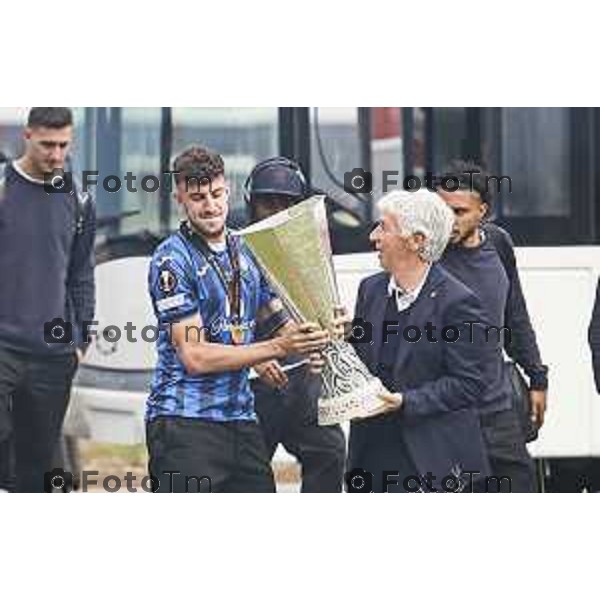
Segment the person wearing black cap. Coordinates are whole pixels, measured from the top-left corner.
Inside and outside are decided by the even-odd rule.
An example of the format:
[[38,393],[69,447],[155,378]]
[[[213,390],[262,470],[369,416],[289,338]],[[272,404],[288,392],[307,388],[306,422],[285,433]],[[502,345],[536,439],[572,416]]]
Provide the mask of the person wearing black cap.
[[[346,446],[344,434],[340,426],[319,426],[317,422],[317,403],[321,386],[320,378],[310,372],[308,365],[298,357],[289,357],[285,362],[271,361],[254,367],[258,377],[252,380],[256,409],[268,449],[272,458],[279,443],[300,462],[302,470],[302,492],[340,492],[342,488]],[[253,170],[245,183],[245,199],[251,221],[256,222],[288,208],[312,195],[314,191],[308,184],[302,170],[295,162],[283,157],[275,157],[259,163]]]

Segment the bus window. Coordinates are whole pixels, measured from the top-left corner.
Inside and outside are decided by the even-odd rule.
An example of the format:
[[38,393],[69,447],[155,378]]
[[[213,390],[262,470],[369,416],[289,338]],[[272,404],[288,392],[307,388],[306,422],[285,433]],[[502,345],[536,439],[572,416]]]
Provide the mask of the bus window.
[[571,214],[570,169],[569,161],[570,133],[569,110],[561,108],[503,108],[502,113],[502,175],[510,176],[512,180],[512,193],[502,193],[502,217],[567,217]]
[[494,174],[511,178],[512,192],[509,192],[506,180],[502,183],[501,192],[496,199],[496,214],[511,233],[517,245],[589,244],[596,240],[596,232],[594,192],[595,187],[593,110],[585,108],[511,108],[495,109],[495,133],[488,141],[488,146],[497,145],[493,153],[497,157]]
[[[121,108],[121,140],[120,149],[121,165],[120,172],[122,177],[129,172],[136,176],[135,184],[130,188],[138,191],[130,193],[126,187],[126,183],[123,179],[121,211],[131,215],[121,220],[119,231],[121,235],[147,231],[155,234],[159,232],[159,207],[160,195],[159,191],[145,191],[142,187],[142,182],[145,176],[157,176],[162,185],[163,179],[160,170],[160,130],[161,108]],[[147,190],[152,190],[154,185],[150,182],[144,186]]]
[[[91,192],[96,199],[98,221],[99,239],[106,237],[112,238],[147,231],[153,233],[158,233],[159,191],[151,191],[152,183],[143,179],[148,175],[160,179],[160,108],[148,108],[95,107],[74,109],[76,150],[72,159],[72,167],[76,177],[84,188]],[[85,174],[85,170],[98,172]]]
[[312,112],[311,169],[312,184],[326,192],[333,197],[337,197],[344,193],[343,188],[343,178],[345,173],[361,167],[367,169],[369,165],[364,165],[361,157],[360,136],[358,125],[358,109],[354,107],[314,108]]
[[367,179],[365,187],[348,190],[348,175],[361,169],[370,173],[370,131],[365,129],[366,120],[361,127],[360,109],[355,107],[335,107],[321,108],[313,107],[311,111],[311,160],[310,169],[312,185],[326,193],[329,199],[328,212],[334,253],[361,252],[368,248],[367,234],[372,220],[372,210],[374,193],[376,189]]
[[22,139],[22,129],[27,117],[27,110],[22,107],[2,107],[0,110],[0,151],[6,158],[14,158],[21,154],[23,150]]
[[403,159],[404,141],[402,133],[402,120],[401,109],[396,107],[370,108],[371,122],[371,140],[370,149],[374,191],[373,198],[377,199],[383,194],[384,172],[392,172],[395,174],[386,176],[386,191],[401,188],[405,177]]
[[469,154],[466,148],[467,138],[466,108],[458,107],[436,107],[433,111],[433,134],[434,142],[432,151],[433,155],[433,172],[436,174],[441,173],[447,164],[453,160],[462,157],[468,157]]

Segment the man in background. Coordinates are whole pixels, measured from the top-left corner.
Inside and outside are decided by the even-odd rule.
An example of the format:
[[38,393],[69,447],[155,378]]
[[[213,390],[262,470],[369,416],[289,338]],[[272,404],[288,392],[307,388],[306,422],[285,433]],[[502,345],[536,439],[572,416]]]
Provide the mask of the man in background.
[[[317,404],[321,389],[321,380],[319,376],[311,373],[306,362],[296,355],[281,361],[272,361],[255,366],[255,370],[261,377],[252,379],[252,387],[255,395],[257,412],[271,459],[279,443],[300,462],[302,473],[302,492],[341,492],[345,457],[345,437],[340,425],[319,427],[317,416]],[[299,165],[284,157],[275,157],[259,163],[248,177],[245,187],[245,195],[250,221],[255,222],[280,212],[309,197],[313,194]],[[259,339],[266,333],[259,330]]]
[[[501,492],[536,492],[533,462],[526,447],[526,429],[520,421],[514,402],[514,393],[501,350],[505,349],[509,357],[522,367],[528,377],[531,408],[530,418],[536,428],[542,427],[546,406],[547,368],[542,362],[519,279],[511,238],[507,232],[492,223],[484,224],[484,220],[489,213],[491,200],[485,175],[478,165],[455,160],[443,176],[459,182],[459,188],[451,193],[439,187],[438,192],[455,214],[455,222],[449,245],[440,262],[442,266],[477,294],[487,315],[487,322],[499,329],[506,326],[509,330],[498,343],[498,349],[485,394],[481,397],[480,408],[483,433],[493,475],[501,479]],[[491,331],[490,336],[499,335]]]
[[95,207],[91,199],[76,192],[69,177],[62,174],[73,139],[73,118],[70,108],[55,107],[30,109],[24,134],[25,152],[21,157],[4,165],[0,178],[0,271],[3,281],[0,287],[0,467],[5,479],[12,473],[12,454],[14,450],[14,489],[19,492],[43,492],[45,475],[50,469],[70,396],[72,379],[86,346],[85,323],[93,320],[95,303],[94,272]]

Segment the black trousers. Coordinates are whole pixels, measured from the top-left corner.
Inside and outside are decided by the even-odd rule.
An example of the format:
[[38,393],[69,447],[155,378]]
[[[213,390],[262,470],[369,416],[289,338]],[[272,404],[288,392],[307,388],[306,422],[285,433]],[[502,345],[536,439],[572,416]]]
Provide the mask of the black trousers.
[[19,492],[44,492],[44,474],[51,470],[54,453],[60,434],[70,395],[72,381],[77,365],[76,353],[64,355],[41,357],[0,348],[0,485]]
[[[362,491],[372,491],[376,493],[405,493],[415,490],[420,487],[420,483],[416,481],[417,471],[403,438],[393,427],[383,429],[379,438],[375,440],[364,450],[359,469],[369,472],[367,485],[362,487]],[[349,493],[357,491],[351,477],[348,479],[346,489]],[[355,474],[356,469],[348,475]]]
[[516,413],[512,408],[507,410],[481,415],[481,423],[483,436],[494,480],[488,480],[485,491],[489,493],[500,492],[527,493],[536,492],[535,479],[535,471],[533,461],[527,449],[524,434]]
[[275,492],[274,479],[262,433],[257,423],[242,421],[220,423],[198,419],[173,417],[160,417],[146,424],[146,429],[149,458],[149,472],[153,480],[153,491],[161,493],[234,492]]
[[317,419],[317,403],[321,387],[320,378],[310,374],[309,369],[303,366],[288,371],[289,383],[283,390],[275,390],[259,380],[254,380],[251,385],[255,395],[255,406],[271,460],[279,443],[300,462],[302,472],[302,484],[301,491],[305,493],[326,492],[341,492],[344,472],[346,448],[345,436],[340,426],[319,426]]
[[549,469],[549,475],[546,479],[546,491],[553,493],[579,493],[585,490],[591,493],[596,493],[600,492],[600,459],[593,457],[578,457],[580,458],[560,459],[550,459],[546,461]]

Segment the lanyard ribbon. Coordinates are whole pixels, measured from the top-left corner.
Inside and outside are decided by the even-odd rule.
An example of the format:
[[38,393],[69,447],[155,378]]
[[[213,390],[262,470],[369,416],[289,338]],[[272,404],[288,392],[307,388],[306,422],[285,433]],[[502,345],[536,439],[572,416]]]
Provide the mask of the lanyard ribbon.
[[200,252],[207,262],[214,270],[225,290],[231,310],[231,325],[230,330],[233,343],[237,345],[244,342],[244,330],[241,317],[241,272],[239,256],[239,248],[234,243],[230,236],[226,236],[226,247],[232,273],[230,277],[219,262],[214,252],[203,238],[192,230],[188,222],[184,221],[180,227],[180,233],[196,250]]

